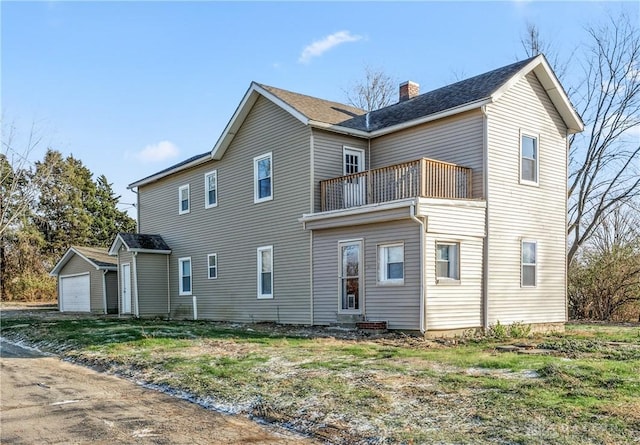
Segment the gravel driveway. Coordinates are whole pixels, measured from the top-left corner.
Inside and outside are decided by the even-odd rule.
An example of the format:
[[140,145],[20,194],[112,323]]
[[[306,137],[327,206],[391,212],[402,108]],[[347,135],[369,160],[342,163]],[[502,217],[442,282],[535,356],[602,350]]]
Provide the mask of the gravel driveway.
[[244,418],[209,411],[189,402],[138,386],[128,381],[65,362],[56,357],[45,357],[10,346],[6,342],[1,343],[0,371],[0,444],[82,444],[86,443],[99,444],[288,444],[312,444],[317,442],[284,431],[271,429]]

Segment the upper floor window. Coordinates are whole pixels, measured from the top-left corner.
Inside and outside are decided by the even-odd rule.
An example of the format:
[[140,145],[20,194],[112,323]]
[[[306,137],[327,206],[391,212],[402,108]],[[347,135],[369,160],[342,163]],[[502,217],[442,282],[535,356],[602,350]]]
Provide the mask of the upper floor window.
[[254,158],[254,202],[260,202],[273,199],[273,186],[272,182],[273,178],[272,171],[272,153],[268,153]]
[[179,258],[179,295],[191,295],[192,291],[192,284],[191,261],[191,257],[185,258]]
[[378,245],[378,263],[379,267],[378,274],[378,282],[381,284],[404,284],[404,246],[402,243],[395,244]]
[[207,258],[208,266],[208,279],[216,279],[218,275],[217,272],[217,254],[213,253],[215,254],[209,254]]
[[217,170],[213,171],[205,174],[204,178],[205,182],[205,208],[208,208],[217,206]]
[[459,243],[440,242],[436,242],[436,278],[439,280],[443,279],[448,280],[459,280],[460,275],[459,272]]
[[521,287],[536,287],[537,252],[537,242],[533,241],[523,240],[521,247]]
[[190,209],[190,197],[189,184],[179,187],[179,214],[189,213]]
[[273,246],[265,246],[257,249],[257,260],[258,284],[257,282],[258,290],[257,298],[273,298]]
[[520,166],[520,176],[521,182],[536,184],[538,183],[538,159],[539,155],[538,151],[538,138],[530,135],[523,134],[521,135]]

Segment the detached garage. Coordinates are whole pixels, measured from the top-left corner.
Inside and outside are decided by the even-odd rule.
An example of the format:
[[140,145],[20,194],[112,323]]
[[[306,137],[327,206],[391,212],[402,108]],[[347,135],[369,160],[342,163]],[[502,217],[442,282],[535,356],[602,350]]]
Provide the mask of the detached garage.
[[116,260],[108,255],[107,249],[99,248],[72,246],[65,254],[50,273],[58,278],[58,304],[60,312],[118,313],[118,291],[117,268]]

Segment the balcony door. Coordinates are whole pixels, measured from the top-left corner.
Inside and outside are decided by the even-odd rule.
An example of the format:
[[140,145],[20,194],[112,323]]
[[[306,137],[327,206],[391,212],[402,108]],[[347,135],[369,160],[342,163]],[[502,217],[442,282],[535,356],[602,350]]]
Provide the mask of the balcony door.
[[[357,176],[346,179],[344,183],[344,200],[345,208],[362,205],[366,204],[366,199],[365,178],[361,176]],[[343,147],[343,175],[351,175],[363,172],[365,169],[365,161],[364,150],[347,147]]]
[[363,305],[363,286],[362,247],[363,243],[361,239],[354,241],[349,241],[339,242],[339,270],[340,274],[339,279],[339,306],[339,312],[344,313],[361,313]]

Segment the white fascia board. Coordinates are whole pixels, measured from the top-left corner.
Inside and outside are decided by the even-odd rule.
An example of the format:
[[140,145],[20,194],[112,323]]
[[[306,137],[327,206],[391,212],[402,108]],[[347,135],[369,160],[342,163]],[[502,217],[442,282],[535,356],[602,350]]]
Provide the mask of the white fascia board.
[[308,124],[312,127],[336,133],[365,138],[370,138],[372,133],[365,131],[359,130],[328,123],[313,120],[309,120]]
[[54,267],[49,274],[51,276],[58,276],[60,271],[69,260],[71,256],[75,254],[75,251],[71,248],[70,247],[67,251]]
[[121,244],[128,248],[119,234],[118,234],[112,244],[108,252],[109,256],[117,256]]
[[218,140],[211,151],[211,157],[215,160],[220,160],[231,143],[237,132],[242,125],[260,95],[261,95],[292,115],[295,118],[307,126],[309,120],[307,117],[291,106],[260,86],[260,85],[253,81]]
[[130,184],[127,187],[127,189],[131,189],[148,184],[175,173],[188,169],[206,162],[211,159],[211,155],[207,155],[196,159],[186,164],[177,167],[172,169],[149,177]]
[[343,209],[307,214],[303,214],[301,218],[297,220],[303,223],[305,222],[321,220],[331,218],[355,215],[380,211],[411,206],[416,204],[415,199],[405,199],[385,203],[375,204],[371,204],[347,209]]
[[526,65],[509,80],[491,95],[492,102],[495,102],[507,91],[532,71],[534,72],[567,126],[570,133],[575,133],[583,131],[584,127],[582,120],[573,107],[563,88],[543,55],[539,55]]
[[150,249],[134,248],[126,249],[131,252],[141,253],[162,254],[168,255],[172,253],[172,251],[170,250],[158,250]]

